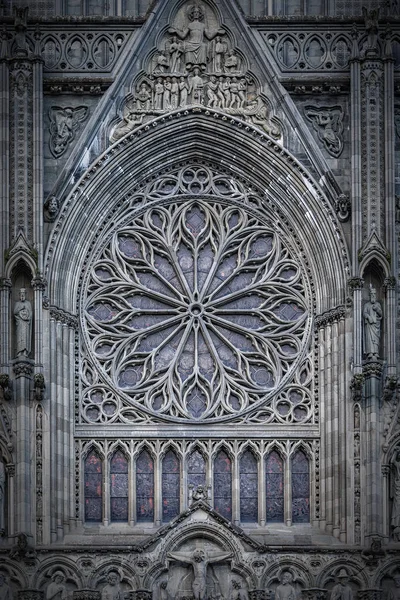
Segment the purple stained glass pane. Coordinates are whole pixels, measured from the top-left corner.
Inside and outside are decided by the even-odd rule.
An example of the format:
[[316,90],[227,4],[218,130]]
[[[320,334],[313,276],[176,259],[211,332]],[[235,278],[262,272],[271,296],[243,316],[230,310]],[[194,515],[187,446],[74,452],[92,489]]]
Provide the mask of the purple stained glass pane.
[[84,470],[84,479],[85,483],[84,487],[85,501],[85,520],[91,522],[98,522],[102,520],[102,462],[99,456],[95,452],[91,452],[85,459]]
[[188,460],[188,486],[193,485],[195,489],[198,485],[206,486],[206,463],[204,458],[199,451],[196,451],[191,454]]
[[148,452],[144,449],[139,456],[136,463],[136,503],[137,507],[136,511],[137,515],[136,517],[138,522],[152,522],[154,519],[154,465],[153,460]]
[[96,453],[92,452],[87,457],[85,461],[85,473],[91,472],[94,473],[101,473],[102,471],[102,465],[101,461],[99,457]]
[[310,508],[309,503],[310,487],[309,464],[307,456],[302,451],[298,451],[294,456],[292,460],[292,519],[293,523],[298,523],[309,522],[310,518]]
[[115,474],[111,473],[111,497],[128,497],[128,478],[127,474],[121,474],[119,473]]
[[231,461],[228,455],[224,451],[220,451],[215,460],[214,465],[214,509],[226,518],[230,520],[232,516],[232,484]]
[[85,521],[90,522],[101,522],[102,518],[102,500],[93,498],[85,498]]
[[241,456],[240,463],[240,520],[243,522],[257,522],[258,518],[258,482],[257,461],[251,451],[247,451]]
[[119,497],[111,497],[111,518],[113,522],[128,522],[128,499]]
[[111,511],[111,521],[128,521],[128,462],[122,451],[116,451],[113,456],[110,462],[110,481]]
[[164,522],[169,521],[174,518],[179,514],[180,506],[179,500],[180,498],[180,467],[179,460],[172,450],[168,451],[163,460],[162,467],[162,506],[163,520]]
[[266,509],[267,521],[272,522],[284,522],[284,490],[283,467],[283,461],[277,452],[273,451],[266,457]]
[[102,476],[98,474],[87,473],[85,479],[85,498],[100,498],[102,495]]

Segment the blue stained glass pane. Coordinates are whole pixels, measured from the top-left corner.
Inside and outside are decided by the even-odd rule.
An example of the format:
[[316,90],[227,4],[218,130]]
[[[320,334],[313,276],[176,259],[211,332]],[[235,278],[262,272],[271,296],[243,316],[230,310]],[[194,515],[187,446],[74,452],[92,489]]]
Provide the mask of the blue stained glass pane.
[[309,463],[307,456],[302,451],[298,451],[294,456],[292,460],[292,519],[293,523],[300,523],[309,522],[310,518],[310,513],[309,496],[310,492]]
[[267,522],[284,522],[284,489],[283,466],[283,461],[277,452],[273,451],[266,457],[266,514]]
[[98,522],[102,520],[102,462],[97,453],[93,451],[86,457],[84,465],[84,474],[85,516],[85,520],[89,522]]
[[232,484],[231,461],[228,455],[224,451],[220,451],[215,460],[214,465],[214,509],[227,519],[231,520],[232,516]]
[[258,482],[257,461],[251,451],[247,451],[241,456],[240,463],[240,520],[243,522],[257,522],[258,518]]
[[163,460],[162,467],[162,513],[164,522],[170,521],[178,515],[180,510],[180,467],[178,458],[172,450],[168,451]]
[[111,521],[128,521],[128,462],[122,451],[116,451],[113,456],[110,462],[110,489],[111,503],[110,505]]
[[136,517],[138,522],[152,522],[154,519],[154,465],[153,460],[148,452],[144,449],[139,456],[136,462]]

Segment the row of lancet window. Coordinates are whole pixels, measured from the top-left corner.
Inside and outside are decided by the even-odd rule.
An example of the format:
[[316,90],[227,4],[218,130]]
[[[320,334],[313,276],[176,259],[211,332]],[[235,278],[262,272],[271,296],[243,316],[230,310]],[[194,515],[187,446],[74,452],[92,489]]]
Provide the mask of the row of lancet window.
[[[289,470],[290,486],[285,475],[285,464],[277,451],[272,451],[266,458],[264,464],[266,521],[270,523],[279,523],[285,521],[285,493],[291,493],[291,523],[300,523],[309,522],[310,514],[310,498],[309,461],[304,452],[300,450],[291,457]],[[115,522],[129,522],[129,462],[121,450],[117,450],[112,456],[109,465],[109,479],[108,484],[110,521]],[[240,456],[238,467],[240,507],[240,522],[245,523],[258,522],[259,506],[259,467],[257,459],[251,451],[247,450]],[[153,522],[155,518],[154,504],[155,484],[155,466],[153,458],[145,448],[136,459],[134,476],[136,495],[136,522]],[[161,463],[161,471],[162,521],[167,522],[176,517],[181,511],[181,467],[179,459],[173,450],[168,450]],[[103,497],[103,461],[94,449],[87,456],[84,463],[85,479],[85,522],[102,522],[104,506]],[[232,518],[232,460],[225,451],[221,450],[217,455],[213,463],[213,508],[230,521]],[[187,483],[188,489],[207,484],[207,468],[206,461],[200,452],[196,450],[189,456],[187,464]]]

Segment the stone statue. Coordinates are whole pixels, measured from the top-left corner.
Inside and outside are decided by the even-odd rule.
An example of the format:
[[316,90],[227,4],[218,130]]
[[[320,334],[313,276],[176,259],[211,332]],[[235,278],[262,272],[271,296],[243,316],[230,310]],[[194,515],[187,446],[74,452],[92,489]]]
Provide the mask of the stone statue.
[[200,69],[196,67],[193,72],[193,76],[189,79],[189,91],[191,94],[193,104],[201,104],[203,100],[204,82],[200,74]]
[[337,575],[338,582],[333,588],[331,594],[331,600],[353,600],[353,593],[351,588],[348,582],[349,580],[349,576],[345,568],[341,568]]
[[53,221],[54,221],[56,217],[59,210],[59,205],[57,197],[55,195],[51,195],[47,200],[44,206],[47,211],[48,215],[48,221],[52,222]]
[[46,600],[66,600],[67,596],[67,592],[64,584],[65,580],[65,576],[63,572],[59,571],[55,571],[51,577],[51,582],[48,586],[46,592]]
[[3,458],[0,454],[0,535],[4,537],[5,531],[5,517],[6,495],[6,472],[5,465],[3,461]]
[[171,43],[169,47],[169,51],[171,60],[171,73],[179,73],[181,69],[181,65],[182,45],[178,40],[177,36],[173,36]]
[[0,573],[0,600],[13,600],[13,596],[12,591],[9,585],[7,584],[6,579],[3,573]]
[[231,596],[232,600],[248,600],[248,595],[247,591],[243,588],[241,582],[237,580],[233,580],[232,583],[233,590],[234,590]]
[[400,448],[396,447],[392,460],[392,464],[391,493],[392,501],[391,520],[392,536],[395,541],[400,541]]
[[29,51],[28,43],[26,38],[27,24],[27,20],[29,8],[28,6],[24,7],[20,7],[14,6],[14,13],[15,21],[14,19],[15,35],[15,48],[16,54],[27,55]]
[[381,329],[382,312],[382,308],[380,303],[376,301],[376,290],[370,283],[370,291],[369,293],[370,301],[365,304],[363,312],[364,324],[364,352],[368,359],[378,358],[379,354],[379,349]]
[[123,600],[123,594],[120,585],[120,577],[118,572],[111,570],[108,574],[107,579],[107,583],[104,587],[101,593],[101,600]]
[[16,353],[17,357],[29,357],[31,350],[32,326],[32,307],[30,302],[26,298],[26,289],[21,287],[19,295],[19,301],[16,302],[14,309],[14,316],[16,324]]
[[224,30],[220,30],[213,32],[206,29],[206,25],[203,23],[204,17],[204,12],[198,5],[194,5],[189,9],[188,16],[189,22],[186,28],[181,31],[170,28],[169,33],[184,40],[183,46],[183,50],[185,58],[185,65],[187,70],[191,70],[195,65],[205,70],[207,63],[207,46],[206,39],[211,40],[216,36],[224,34]]
[[214,65],[214,69],[216,73],[221,73],[223,70],[223,58],[225,54],[226,50],[226,44],[222,42],[221,36],[217,36],[216,39],[215,47],[214,52],[215,57],[214,60],[215,64]]
[[286,570],[281,573],[280,582],[275,591],[275,600],[296,600],[296,593],[295,589],[292,584],[293,576],[289,571]]
[[394,587],[390,588],[387,596],[387,600],[400,600],[400,574],[394,574],[393,577]]
[[363,6],[362,11],[365,23],[365,27],[368,37],[367,49],[377,49],[377,41],[379,29],[379,8],[370,10]]
[[192,565],[194,577],[192,585],[193,595],[194,600],[206,600],[207,586],[207,573],[208,565],[212,563],[221,562],[231,557],[231,553],[207,553],[205,550],[197,549],[193,551],[192,557],[185,552],[180,552],[168,553],[168,557],[174,560],[184,563]]
[[234,73],[239,71],[239,60],[234,50],[230,50],[226,56],[225,59],[225,63],[224,68],[226,73]]
[[169,66],[168,59],[166,55],[164,50],[161,50],[158,56],[156,61],[156,65],[154,69],[154,73],[157,74],[163,73],[167,71]]
[[168,583],[167,580],[163,580],[160,584],[159,589],[159,600],[170,600],[170,595],[168,592],[167,587]]
[[149,111],[151,107],[151,93],[146,83],[144,81],[140,86],[136,96],[137,100],[137,109],[140,111]]

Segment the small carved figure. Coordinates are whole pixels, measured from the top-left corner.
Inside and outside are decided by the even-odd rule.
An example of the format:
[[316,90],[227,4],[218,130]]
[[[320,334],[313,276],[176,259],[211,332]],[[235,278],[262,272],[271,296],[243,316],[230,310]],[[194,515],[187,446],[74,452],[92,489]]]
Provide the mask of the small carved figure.
[[239,85],[238,81],[236,77],[233,77],[230,86],[230,93],[231,101],[229,107],[230,108],[234,108],[235,103],[236,104],[236,108],[240,107],[239,86]]
[[159,593],[159,600],[170,600],[170,595],[168,592],[167,586],[168,584],[167,580],[163,580],[160,584]]
[[228,108],[230,104],[231,100],[230,87],[231,81],[230,77],[226,77],[226,78],[223,84],[223,90],[225,101],[225,107]]
[[167,77],[164,83],[164,89],[163,106],[164,110],[170,110],[171,106],[171,91],[172,87],[171,78]]
[[26,38],[27,24],[27,20],[29,8],[28,6],[21,8],[14,5],[14,13],[15,21],[14,19],[15,35],[15,48],[16,54],[22,54],[27,55],[29,50],[28,42]]
[[278,139],[281,135],[281,131],[279,123],[275,117],[270,118],[270,111],[269,109],[261,97],[258,97],[247,104],[243,112],[247,119],[249,121],[263,129],[273,138]]
[[368,359],[378,358],[379,354],[380,337],[381,331],[382,309],[381,304],[376,299],[376,290],[370,283],[370,289],[369,294],[370,300],[365,304],[363,312],[364,324],[364,352]]
[[292,584],[293,575],[287,570],[281,573],[280,582],[275,591],[275,600],[296,600],[296,593],[295,589]]
[[368,36],[367,49],[371,49],[375,50],[377,47],[377,40],[379,29],[379,8],[370,10],[363,6],[362,11],[365,23],[365,28]]
[[400,541],[400,449],[398,446],[394,452],[391,464],[392,477],[391,480],[391,493],[392,501],[391,520],[392,536],[395,541]]
[[202,484],[198,485],[194,491],[193,490],[192,497],[193,501],[197,501],[202,500],[207,502],[208,498],[207,497],[207,491],[204,487]]
[[209,81],[207,85],[207,93],[208,101],[207,106],[213,107],[217,107],[218,103],[218,98],[217,94],[218,86],[217,78],[213,75],[211,75]]
[[224,68],[226,73],[231,73],[238,72],[239,70],[239,60],[233,49],[228,52],[228,53],[225,58],[225,63]]
[[331,594],[331,600],[353,600],[353,594],[352,589],[348,583],[349,581],[349,576],[345,568],[341,568],[337,576],[338,582],[333,588]]
[[166,55],[164,50],[161,50],[158,56],[157,55],[156,65],[153,72],[156,74],[163,73],[167,71],[169,66],[168,59]]
[[64,584],[65,580],[65,576],[63,572],[59,571],[55,571],[51,577],[51,582],[48,586],[46,592],[46,600],[66,600],[67,596],[67,592]]
[[47,215],[48,219],[50,222],[54,221],[58,213],[59,209],[59,205],[57,197],[55,195],[51,195],[47,200],[44,206],[47,211]]
[[4,536],[5,532],[5,518],[6,496],[6,473],[5,464],[2,456],[0,453],[0,536]]
[[171,72],[174,73],[176,72],[179,73],[181,68],[182,44],[178,40],[177,36],[173,36],[169,49],[171,60]]
[[188,103],[188,96],[189,88],[187,83],[185,77],[181,76],[180,79],[179,83],[180,99],[180,107],[186,107]]
[[77,131],[80,127],[82,122],[89,116],[89,108],[84,106],[75,107],[65,107],[65,108],[53,106],[49,109],[50,129],[50,139],[49,144],[51,152],[55,158],[59,158],[66,150],[75,137]]
[[115,128],[111,137],[111,141],[114,142],[122,138],[123,136],[132,131],[137,127],[141,125],[143,120],[144,114],[137,115],[135,112],[128,112],[121,123]]
[[388,593],[387,600],[400,600],[400,574],[396,574],[392,577],[395,586],[390,588]]
[[193,104],[202,104],[203,100],[204,81],[200,75],[200,69],[196,67],[193,72],[193,76],[190,78],[189,85],[189,91],[191,94]]
[[168,553],[168,557],[174,560],[184,563],[192,565],[194,574],[192,586],[194,600],[205,600],[206,598],[207,569],[209,564],[224,561],[231,557],[231,553],[207,553],[201,549],[196,549],[191,556],[183,552]]
[[136,96],[137,102],[137,109],[140,111],[149,111],[151,107],[151,94],[149,88],[144,81],[140,86]]
[[241,78],[238,85],[238,93],[240,100],[240,108],[244,108],[246,103],[247,98],[246,97],[247,84],[245,78]]
[[21,287],[19,295],[19,301],[17,301],[14,307],[14,315],[16,326],[16,353],[17,357],[29,357],[31,350],[32,324],[32,307],[30,301],[26,300],[26,289]]
[[171,87],[170,94],[171,94],[170,99],[170,103],[171,109],[175,109],[178,108],[179,98],[179,86],[178,81],[176,77],[172,77]]
[[6,579],[3,573],[0,573],[0,600],[13,600],[13,596],[12,591],[6,580]]
[[214,62],[215,60],[214,68],[215,72],[220,74],[223,70],[223,57],[226,52],[226,44],[223,43],[221,37],[217,35],[216,39],[215,48],[214,53],[215,51],[215,55]]
[[111,570],[108,574],[107,579],[107,583],[104,587],[101,593],[101,600],[123,600],[123,594],[120,585],[120,577],[118,571]]
[[162,79],[163,78],[158,78],[156,83],[155,86],[155,97],[154,108],[157,110],[162,110],[163,106],[164,85]]
[[217,96],[218,98],[218,107],[221,108],[225,108],[224,84],[224,81],[223,77],[219,77],[218,82]]
[[243,588],[241,582],[237,580],[233,580],[232,582],[232,586],[234,591],[232,594],[232,600],[248,600],[248,595],[247,591]]
[[313,127],[317,132],[319,138],[324,145],[326,149],[332,156],[337,157],[340,155],[343,149],[343,141],[342,137],[343,129],[343,109],[339,106],[329,107],[307,106],[304,108],[307,119],[312,123]]

